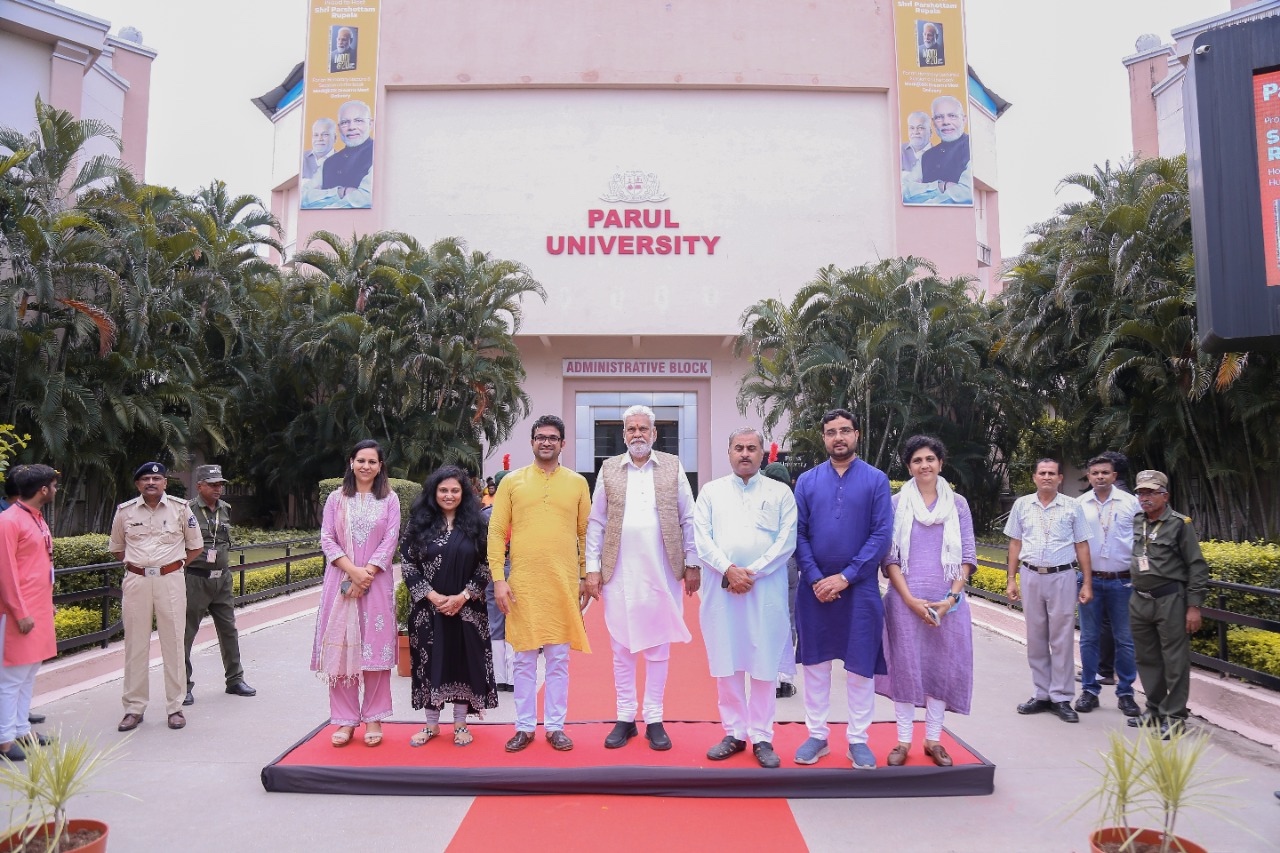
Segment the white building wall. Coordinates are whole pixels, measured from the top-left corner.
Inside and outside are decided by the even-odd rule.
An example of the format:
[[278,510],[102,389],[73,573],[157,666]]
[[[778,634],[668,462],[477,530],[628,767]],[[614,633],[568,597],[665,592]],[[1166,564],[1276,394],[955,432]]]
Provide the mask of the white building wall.
[[[123,124],[125,97],[127,84],[99,67],[110,62],[106,57],[89,69],[85,76],[80,118],[103,121],[119,131]],[[84,160],[101,155],[120,158],[121,150],[105,138],[96,138],[89,141],[83,148]]]
[[1183,105],[1183,84],[1186,76],[1179,74],[1177,81],[1159,91],[1155,96],[1160,156],[1166,158],[1186,153],[1185,120]]
[[993,189],[999,189],[996,150],[996,120],[984,109],[971,100],[969,106],[970,141],[973,173],[975,180],[980,182]]
[[26,134],[35,128],[34,104],[37,93],[48,104],[50,88],[51,45],[24,38],[0,29],[0,60],[3,64],[2,81],[0,85],[0,125],[14,128]]
[[[302,126],[303,113],[301,99],[286,108],[274,117],[274,129],[272,171],[272,188],[277,189],[297,180],[299,174],[302,149]],[[296,207],[297,201],[296,197],[293,202]]]

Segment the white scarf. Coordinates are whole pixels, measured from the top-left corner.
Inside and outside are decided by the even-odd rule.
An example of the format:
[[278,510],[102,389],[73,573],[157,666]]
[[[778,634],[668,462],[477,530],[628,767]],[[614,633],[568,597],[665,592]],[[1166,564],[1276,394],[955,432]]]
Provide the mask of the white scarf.
[[907,576],[911,533],[913,521],[925,526],[943,524],[943,538],[941,560],[945,580],[953,581],[961,577],[962,548],[959,522],[954,491],[943,477],[937,477],[937,500],[931,511],[926,506],[913,478],[900,489],[894,519],[893,542],[902,574]]

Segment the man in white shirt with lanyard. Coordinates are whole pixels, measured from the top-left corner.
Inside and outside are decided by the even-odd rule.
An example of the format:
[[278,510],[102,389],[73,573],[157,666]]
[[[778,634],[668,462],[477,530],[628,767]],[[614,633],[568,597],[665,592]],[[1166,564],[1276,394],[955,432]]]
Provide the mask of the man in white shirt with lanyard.
[[230,506],[221,498],[226,481],[219,465],[203,465],[196,468],[195,477],[198,497],[188,502],[200,528],[204,546],[200,555],[189,563],[185,571],[187,599],[185,634],[185,664],[188,689],[182,705],[189,706],[195,702],[191,649],[202,619],[206,613],[211,616],[217,633],[225,677],[225,693],[248,697],[255,696],[257,691],[245,683],[239,650],[233,598],[232,575],[229,569],[230,533]]
[[1129,623],[1129,602],[1132,587],[1130,568],[1133,546],[1133,518],[1141,510],[1136,497],[1115,487],[1117,472],[1113,461],[1108,456],[1098,456],[1088,461],[1087,472],[1093,489],[1076,499],[1083,509],[1090,536],[1089,545],[1091,558],[1093,600],[1080,605],[1082,692],[1074,706],[1076,712],[1087,713],[1098,707],[1101,688],[1097,673],[1101,640],[1106,621],[1114,641],[1117,706],[1126,716],[1137,717],[1141,712],[1134,698],[1134,682],[1137,676],[1133,639]]
[[[1078,713],[1070,706],[1074,695],[1075,603],[1085,604],[1092,599],[1091,560],[1084,511],[1077,502],[1058,491],[1063,479],[1059,461],[1046,458],[1036,461],[1033,477],[1037,492],[1018,498],[1013,507],[1004,531],[1009,537],[1007,595],[1011,601],[1023,600],[1027,639],[1027,652],[1035,691],[1033,697],[1016,708],[1021,715],[1052,711],[1065,722],[1079,722]],[[1077,585],[1075,570],[1079,568],[1083,577]]]

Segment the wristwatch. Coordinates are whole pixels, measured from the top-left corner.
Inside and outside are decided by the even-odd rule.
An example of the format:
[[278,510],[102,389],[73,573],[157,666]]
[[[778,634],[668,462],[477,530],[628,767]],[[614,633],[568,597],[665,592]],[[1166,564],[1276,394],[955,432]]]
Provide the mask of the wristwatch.
[[954,603],[958,604],[962,596],[962,593],[958,593],[953,591],[949,591],[946,596],[947,598],[951,599]]
[[698,565],[692,565],[686,564],[684,567],[686,571],[691,570],[699,571],[702,567]]

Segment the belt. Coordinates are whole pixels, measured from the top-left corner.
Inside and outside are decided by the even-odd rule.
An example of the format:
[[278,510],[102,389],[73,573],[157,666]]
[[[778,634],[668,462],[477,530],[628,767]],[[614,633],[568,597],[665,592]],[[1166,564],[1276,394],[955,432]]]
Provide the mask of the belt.
[[1050,567],[1043,567],[1035,566],[1025,562],[1021,562],[1021,567],[1030,571],[1043,575],[1056,573],[1069,570],[1074,570],[1077,566],[1076,562]]
[[[186,574],[203,578],[211,578],[211,569],[207,568],[188,566],[186,569]],[[221,573],[229,571],[224,569],[225,570],[220,570],[219,577],[221,576]]]
[[[178,560],[169,564],[158,567],[160,576],[169,574],[182,568],[183,564],[183,560]],[[146,569],[155,567],[141,567],[127,562],[124,567],[130,572],[139,575],[146,575]]]
[[1140,597],[1149,600],[1153,600],[1168,596],[1182,591],[1183,585],[1177,581],[1171,581],[1147,591],[1134,589],[1133,592]]
[[1123,579],[1128,579],[1131,575],[1129,571],[1117,572],[1109,572],[1093,571],[1091,575],[1093,579],[1116,580]]

